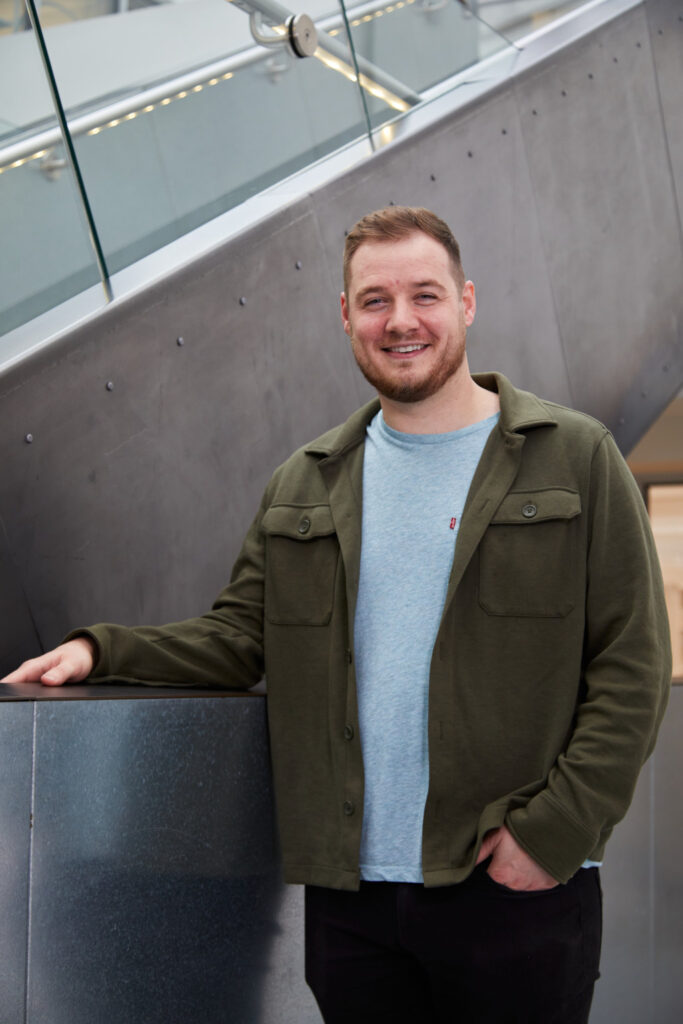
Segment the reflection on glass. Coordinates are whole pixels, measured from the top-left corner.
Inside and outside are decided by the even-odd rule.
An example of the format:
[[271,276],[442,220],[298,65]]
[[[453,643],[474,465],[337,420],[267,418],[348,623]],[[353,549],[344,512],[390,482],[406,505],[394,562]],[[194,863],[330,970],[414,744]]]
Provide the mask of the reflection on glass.
[[[455,0],[374,0],[370,3],[355,4],[346,2],[346,9],[355,50],[360,55],[386,71],[407,88],[421,94],[467,67],[509,46],[508,41],[473,14],[470,8]],[[386,119],[385,113],[376,102],[371,102],[372,125],[377,125]]]
[[661,484],[648,487],[648,503],[652,525],[663,574],[668,612],[670,621],[673,652],[673,676],[678,681],[683,682],[683,484]]
[[0,35],[0,259],[0,336],[100,281],[80,200],[66,154],[33,32],[25,27],[19,5],[5,3],[0,17],[21,29]]
[[[93,17],[94,5],[86,5],[89,17],[44,28],[47,46],[109,270],[116,271],[368,131],[354,76],[353,65],[339,9],[329,3],[288,9],[272,1],[236,5],[220,0],[189,0],[110,13],[105,4],[100,17]],[[300,59],[287,44],[282,15],[308,13],[320,24],[321,56]],[[254,11],[261,11],[256,31],[274,42],[266,47],[256,42],[249,20]],[[383,105],[398,101],[387,91]]]
[[515,41],[543,27],[551,21],[556,19],[583,5],[587,0],[469,0],[468,5],[476,16],[511,41]]
[[[508,42],[580,3],[575,0],[405,0],[342,5],[335,0],[41,0],[40,23],[107,266],[114,272],[375,128],[379,144],[392,140],[396,119],[422,101],[431,88],[505,48],[514,55]],[[68,164],[23,0],[0,0],[0,198],[4,264],[0,284],[0,333],[98,280]],[[307,14],[314,22],[319,42],[312,56],[298,58],[287,41],[289,16]]]

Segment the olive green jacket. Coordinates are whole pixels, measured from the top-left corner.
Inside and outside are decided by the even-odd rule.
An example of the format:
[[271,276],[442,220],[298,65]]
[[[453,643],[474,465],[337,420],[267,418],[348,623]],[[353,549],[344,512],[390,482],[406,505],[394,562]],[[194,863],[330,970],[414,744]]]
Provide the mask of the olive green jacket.
[[[428,730],[430,779],[423,826],[423,873],[428,887],[459,882],[472,870],[484,832],[505,822],[521,846],[556,879],[565,882],[587,858],[600,859],[611,829],[627,810],[641,765],[652,749],[671,678],[670,648],[660,572],[641,496],[607,429],[590,418],[517,390],[501,375],[481,375],[476,382],[500,393],[501,413],[476,470],[458,534],[446,600],[431,662]],[[360,564],[362,479],[365,427],[379,407],[376,401],[292,456],[272,477],[225,590],[207,615],[165,627],[96,626],[89,632],[100,648],[93,679],[251,687],[265,671],[274,784],[286,881],[349,889],[358,888],[363,792],[363,770],[355,684],[353,625]]]

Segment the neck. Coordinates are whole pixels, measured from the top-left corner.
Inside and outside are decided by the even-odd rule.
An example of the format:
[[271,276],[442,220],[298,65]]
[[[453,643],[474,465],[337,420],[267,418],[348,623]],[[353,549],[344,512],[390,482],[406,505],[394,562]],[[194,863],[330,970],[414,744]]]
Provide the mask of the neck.
[[498,412],[500,405],[498,394],[487,390],[476,384],[470,375],[466,359],[460,369],[437,393],[419,402],[400,402],[379,395],[385,422],[392,428],[401,432],[417,434],[434,434],[451,432],[484,420]]

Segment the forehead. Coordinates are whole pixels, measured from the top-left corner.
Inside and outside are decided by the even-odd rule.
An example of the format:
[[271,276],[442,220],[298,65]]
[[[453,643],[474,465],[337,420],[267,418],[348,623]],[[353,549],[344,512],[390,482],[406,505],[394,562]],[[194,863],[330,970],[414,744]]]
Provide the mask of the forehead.
[[454,282],[453,271],[449,252],[439,241],[421,232],[416,232],[404,238],[396,240],[363,242],[355,252],[349,264],[349,288],[355,292],[362,287],[418,284],[427,281],[443,281],[445,287]]

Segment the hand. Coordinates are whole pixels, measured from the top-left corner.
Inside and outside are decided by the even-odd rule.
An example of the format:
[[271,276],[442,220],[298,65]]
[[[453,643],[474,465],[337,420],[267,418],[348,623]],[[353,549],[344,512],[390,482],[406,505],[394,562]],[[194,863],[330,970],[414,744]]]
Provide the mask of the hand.
[[78,637],[36,658],[28,660],[17,669],[0,681],[8,683],[25,683],[38,682],[48,686],[57,686],[69,681],[78,682],[86,678],[92,670],[95,660],[95,645],[88,637]]
[[491,862],[486,872],[494,881],[511,889],[519,891],[534,891],[552,889],[559,883],[523,850],[506,827],[502,826],[486,834],[477,859],[477,864],[491,856]]

